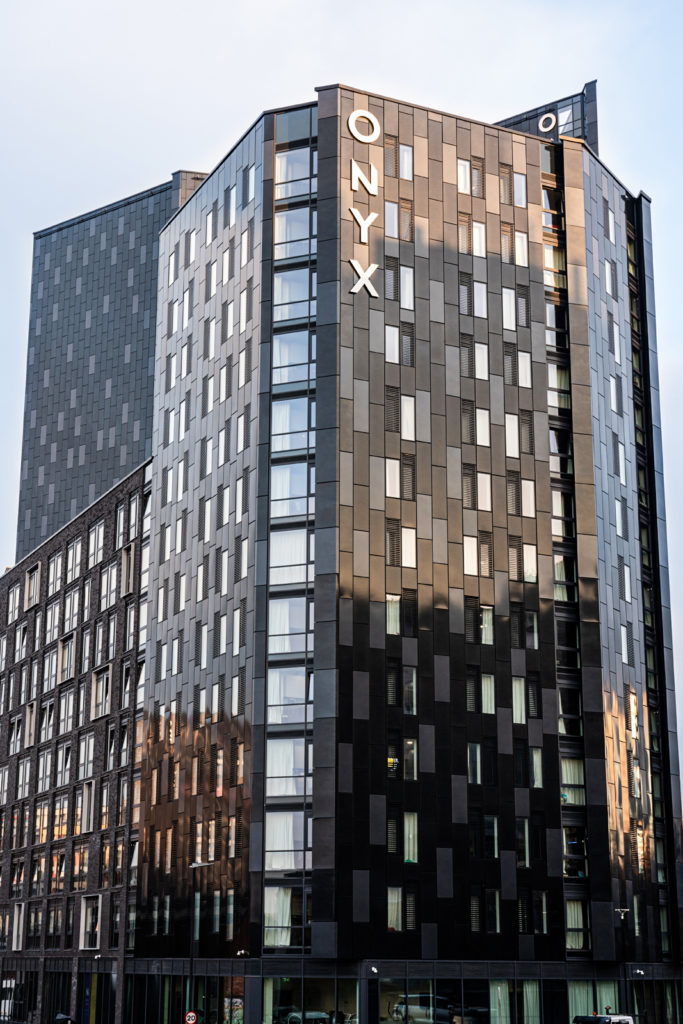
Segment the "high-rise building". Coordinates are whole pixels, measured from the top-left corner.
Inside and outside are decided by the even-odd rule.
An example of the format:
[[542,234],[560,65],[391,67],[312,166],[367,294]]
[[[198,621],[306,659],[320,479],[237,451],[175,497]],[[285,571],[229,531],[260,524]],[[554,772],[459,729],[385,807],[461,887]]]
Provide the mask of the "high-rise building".
[[158,232],[205,175],[180,170],[166,183],[35,233],[17,539],[17,560],[25,556],[150,457],[154,380]]
[[[58,897],[72,934],[41,931],[51,909],[47,896],[0,888],[0,917],[9,946],[2,991],[15,1020],[62,1010],[82,1020],[179,1021],[190,1011],[201,1024],[379,1024],[548,1024],[611,1007],[647,1024],[681,1019],[680,916],[681,826],[648,196],[630,194],[597,157],[595,82],[578,94],[492,126],[336,85],[319,89],[315,103],[265,113],[175,212],[159,235],[151,460],[0,581],[1,668],[0,774],[7,765],[5,878],[44,850],[34,829],[34,767],[19,794],[19,761],[42,756],[41,742],[21,754],[3,729],[28,730],[29,709],[84,686],[85,709],[70,742],[80,750],[108,670],[113,694],[94,742],[127,723],[136,750],[130,768],[95,757],[93,778],[134,794],[123,818],[89,833],[90,869],[84,889]],[[62,655],[64,627],[34,655],[31,594],[74,533],[89,537],[107,500],[102,565],[89,562],[81,584],[98,593],[92,621],[74,631],[76,675],[28,698],[18,683]],[[126,637],[106,661],[82,667],[83,634],[106,636],[112,614]],[[92,865],[121,840],[126,857],[128,896]],[[129,492],[147,504],[138,536],[127,523]],[[46,865],[54,843],[84,845],[82,826],[45,846]],[[137,680],[135,701],[118,698],[126,672]],[[76,807],[84,776],[73,774],[68,792]],[[115,905],[127,926],[110,937]]]

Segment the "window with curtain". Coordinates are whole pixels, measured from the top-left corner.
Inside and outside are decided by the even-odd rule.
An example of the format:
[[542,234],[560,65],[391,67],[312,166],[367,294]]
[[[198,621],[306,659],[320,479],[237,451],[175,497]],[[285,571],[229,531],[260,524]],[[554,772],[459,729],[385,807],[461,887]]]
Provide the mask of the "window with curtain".
[[599,1012],[605,1012],[605,1009],[608,1005],[612,1014],[619,1012],[618,984],[614,981],[596,981],[596,1008]]
[[386,630],[388,635],[400,635],[400,595],[386,594]]
[[273,279],[273,318],[275,322],[306,317],[313,313],[315,309],[315,304],[312,300],[315,295],[315,274],[307,267],[275,272]]
[[268,648],[270,653],[305,652],[307,644],[307,619],[308,615],[307,598],[302,597],[274,598],[269,601],[269,633]]
[[308,194],[311,190],[311,173],[315,174],[315,166],[312,170],[311,150],[308,146],[279,152],[275,153],[275,199],[291,198],[295,196]]
[[516,676],[512,676],[512,683],[513,715],[513,723],[524,725],[526,722],[526,681],[524,677]]
[[404,863],[418,863],[418,816],[417,812],[404,812]]
[[274,259],[278,259],[308,256],[310,250],[315,251],[315,236],[311,237],[311,208],[306,205],[275,212],[273,224]]
[[306,745],[304,737],[284,737],[268,739],[266,754],[266,792],[268,796],[300,796],[304,795],[306,765]]
[[521,982],[522,992],[522,1019],[518,1024],[541,1024],[540,1009],[540,993],[538,981],[526,981]]
[[304,836],[304,811],[279,810],[266,812],[265,843],[265,870],[283,871],[303,868]]
[[308,501],[309,487],[308,483],[309,469],[307,462],[297,462],[272,465],[271,470],[270,509],[271,518],[305,515],[308,511],[312,511]]
[[272,344],[272,360],[273,374],[272,381],[273,385],[307,380],[309,376],[309,362],[314,360],[314,344],[315,334],[311,338],[311,347],[313,351],[309,352],[309,334],[308,330],[293,331],[274,333]]
[[[271,531],[270,538],[270,564],[269,581],[271,585],[294,584],[306,582],[307,578],[312,577],[312,557],[308,566],[307,550],[309,546],[309,536],[307,529],[282,530]],[[312,535],[310,541],[312,547]]]
[[593,981],[569,981],[568,988],[570,1019],[577,1015],[584,1015],[591,1016],[596,1008],[593,992]]
[[292,908],[292,889],[288,887],[267,886],[264,890],[264,946],[289,946],[291,942]]
[[482,606],[480,610],[481,614],[481,643],[485,645],[493,645],[494,641],[494,632],[493,607],[489,606]]
[[513,1016],[511,1005],[514,989],[514,983],[503,980],[491,980],[489,984],[490,1006],[490,1020],[491,1024],[512,1024]]
[[[590,940],[587,904],[582,900],[566,899],[566,947],[568,951],[578,951],[590,949]],[[589,1013],[588,1008],[584,1011],[578,1011]]]
[[562,800],[563,804],[585,805],[586,800],[585,790],[584,764],[582,759],[577,758],[561,757],[561,776]]
[[[271,430],[271,447],[274,452],[288,451],[311,447],[313,443],[313,435],[309,433],[309,398],[301,397],[289,399],[280,399],[272,401]],[[312,431],[314,425],[314,413],[315,403],[310,402],[310,426]]]
[[481,679],[481,711],[485,714],[495,714],[495,687],[494,676],[491,674],[482,674]]
[[268,708],[268,723],[273,724],[304,722],[306,713],[306,702],[312,700],[313,680],[312,674],[307,672],[304,666],[281,666],[268,669],[267,686]]
[[388,931],[398,932],[402,930],[402,889],[399,887],[393,887],[389,886],[387,889],[387,927]]

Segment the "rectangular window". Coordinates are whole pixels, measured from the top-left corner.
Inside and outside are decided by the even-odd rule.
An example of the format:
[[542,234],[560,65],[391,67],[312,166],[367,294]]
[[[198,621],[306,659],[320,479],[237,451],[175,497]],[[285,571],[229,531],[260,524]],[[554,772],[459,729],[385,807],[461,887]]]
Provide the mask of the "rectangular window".
[[487,288],[486,283],[475,281],[473,286],[474,306],[474,317],[487,318]]
[[490,431],[489,410],[476,408],[476,442],[478,446],[490,447]]
[[518,266],[528,267],[528,236],[526,232],[515,231],[515,261]]
[[471,194],[471,184],[470,161],[468,160],[458,158],[457,163],[458,192],[465,194]]
[[473,156],[470,161],[471,167],[471,193],[474,198],[485,198],[485,168],[483,158]]
[[511,458],[519,458],[519,434],[518,419],[517,415],[506,413],[505,418],[506,455]]
[[506,205],[512,205],[512,168],[508,165],[500,165],[499,172],[500,203]]
[[415,398],[412,396],[401,395],[401,436],[404,440],[415,441]]
[[401,308],[412,310],[414,309],[414,273],[413,268],[401,265],[400,268],[400,304]]
[[413,179],[413,150],[411,146],[400,144],[399,149],[399,177],[408,181]]
[[527,206],[527,182],[525,174],[514,172],[514,206],[525,207]]
[[399,932],[403,930],[403,892],[401,887],[390,887],[387,888],[387,930],[391,932]]
[[385,215],[385,236],[392,238],[398,238],[398,203],[395,202],[385,201],[384,207]]
[[516,294],[514,289],[502,287],[502,294],[503,328],[512,331],[516,330]]
[[486,225],[482,222],[474,221],[472,227],[472,251],[474,256],[481,257],[486,257]]
[[465,212],[458,215],[458,249],[461,254],[470,255],[472,251],[472,243],[471,216]]

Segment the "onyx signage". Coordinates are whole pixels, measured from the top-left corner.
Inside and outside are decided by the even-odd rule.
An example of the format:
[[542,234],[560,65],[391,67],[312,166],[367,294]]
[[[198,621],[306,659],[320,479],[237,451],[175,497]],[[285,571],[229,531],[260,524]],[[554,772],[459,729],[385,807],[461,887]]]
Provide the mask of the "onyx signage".
[[[376,117],[367,110],[357,109],[352,112],[348,119],[348,127],[351,134],[357,141],[369,145],[377,141],[381,133],[380,125]],[[352,157],[350,171],[352,192],[359,192],[362,187],[369,196],[377,196],[379,175],[375,165],[369,162],[369,175],[368,177]],[[359,293],[364,287],[373,298],[379,296],[371,280],[379,265],[366,261],[366,266],[352,257],[349,261],[358,278],[351,289],[351,293]],[[356,207],[350,207],[350,212],[359,229],[359,241],[361,245],[369,246],[369,229],[378,217],[376,212],[364,216]]]

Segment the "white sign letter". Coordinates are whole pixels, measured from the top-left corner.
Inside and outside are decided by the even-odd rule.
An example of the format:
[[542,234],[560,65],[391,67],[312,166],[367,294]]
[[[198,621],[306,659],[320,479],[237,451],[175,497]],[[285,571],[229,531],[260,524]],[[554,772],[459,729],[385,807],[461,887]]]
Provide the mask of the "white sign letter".
[[[380,126],[378,120],[371,112],[364,110],[354,110],[348,119],[348,124],[349,130],[355,139],[361,142],[370,144],[378,139],[380,134]],[[371,128],[371,132],[366,135],[361,134],[357,126],[357,122],[360,118],[366,120],[370,123]]]
[[354,208],[350,208],[350,211],[360,228],[360,240],[361,244],[368,244],[368,229],[377,218],[379,214],[375,213],[370,213],[367,218],[364,218],[358,210]]
[[355,160],[351,159],[351,190],[357,191],[361,183],[370,195],[377,196],[378,192],[378,175],[377,168],[372,164],[370,164],[370,179],[368,179]]
[[358,293],[364,286],[372,297],[378,297],[378,294],[369,279],[377,269],[378,264],[370,264],[367,269],[363,269],[357,260],[351,258],[349,261],[358,276],[358,280],[351,290],[351,293]]

